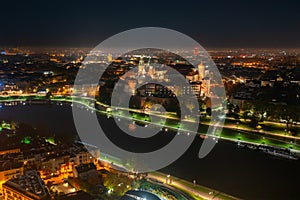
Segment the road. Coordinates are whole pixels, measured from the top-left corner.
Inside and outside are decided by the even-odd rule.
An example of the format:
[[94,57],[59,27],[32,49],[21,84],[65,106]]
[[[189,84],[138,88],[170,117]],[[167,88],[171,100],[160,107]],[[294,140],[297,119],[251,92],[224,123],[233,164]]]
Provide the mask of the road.
[[[188,193],[192,194],[200,199],[204,199],[208,200],[213,199],[217,200],[221,200],[224,199],[217,196],[221,194],[226,197],[226,199],[238,200],[238,198],[233,197],[229,195],[225,194],[207,187],[198,185],[190,187],[188,186],[193,184],[187,181],[175,177],[171,177],[173,181],[172,184],[165,184],[166,179],[167,175],[159,172],[152,172],[147,174],[148,181],[153,182],[153,183],[169,189],[183,197],[188,200],[196,199],[188,195]],[[115,170],[124,169],[122,170],[126,169],[126,167],[120,164],[118,164],[110,165],[114,160],[112,160],[106,159],[102,157],[100,160],[106,163],[112,168],[116,167]],[[196,189],[197,187],[201,188],[205,188],[208,192],[204,192]],[[157,181],[151,181],[151,179]]]
[[[77,96],[78,99],[73,100],[71,97],[67,98],[62,97],[56,98],[52,100],[59,102],[59,101],[64,102],[71,102],[69,103],[75,102],[87,108],[92,111],[99,112],[103,114],[107,115],[107,113],[106,111],[96,110],[93,103],[90,98],[85,98],[83,97],[81,101]],[[179,182],[175,181],[173,186],[181,188],[192,193],[194,193],[201,196],[201,192],[200,192],[192,187],[189,187],[184,184],[180,183],[182,180]],[[214,197],[214,199],[218,199],[218,195],[215,197],[212,195],[207,196],[207,194],[202,194],[203,197],[201,198],[205,197],[205,199],[210,199]],[[7,102],[12,101],[24,101],[24,98],[17,99],[16,98],[8,100],[3,100]],[[129,120],[133,120],[131,116],[130,116],[121,115],[117,117],[124,118]],[[229,140],[234,142],[238,141],[234,139],[224,138],[225,140]],[[159,124],[154,124],[161,127],[166,127],[165,125]],[[186,130],[179,128],[180,132],[184,131],[188,132],[188,130]],[[234,127],[228,127],[231,129],[236,130]],[[146,123],[144,121],[144,120],[140,120],[142,122]],[[215,193],[211,193],[214,194],[218,194],[217,192]],[[149,114],[152,115],[151,111]],[[175,127],[170,127],[170,129],[173,128]],[[135,120],[139,120],[139,119],[133,119]],[[178,128],[174,128],[177,130],[178,130]],[[165,181],[163,178],[161,180]]]
[[[158,181],[164,183],[163,186],[171,186],[170,189],[179,188],[179,190],[184,191],[187,193],[190,193],[197,197],[199,197],[202,199],[210,200],[211,199],[220,200],[225,199],[217,196],[222,194],[224,196],[228,199],[236,200],[239,199],[231,196],[206,187],[190,183],[184,180],[174,177],[169,176],[172,178],[172,183],[170,183],[166,184],[166,178],[168,175],[157,172],[153,172],[148,174],[148,178],[157,180]],[[198,188],[206,188],[204,189],[208,191],[206,192],[202,191],[199,189]],[[193,199],[196,197],[192,198],[188,198],[187,196],[187,199]]]
[[[92,111],[107,115],[109,113],[105,110],[111,107],[107,105],[97,101],[91,97],[77,96],[68,96],[54,95],[51,101],[64,102],[76,103],[81,105]],[[236,125],[221,125],[222,128],[227,128],[236,132],[241,132],[241,134],[250,135],[248,134],[263,135],[261,138],[265,137],[270,140],[274,140],[279,141],[287,147],[293,147],[293,150],[297,149],[300,150],[300,145],[293,143],[287,142],[286,139],[300,140],[300,137],[291,136],[278,134],[270,132],[253,130],[246,128],[237,128]],[[158,126],[162,128],[167,128],[171,130],[179,131],[186,134],[198,134],[202,135],[206,137],[216,137],[225,140],[236,142],[241,141],[248,142],[252,144],[261,144],[261,141],[246,141],[242,138],[230,138],[223,135],[207,135],[204,133],[193,132],[183,127],[173,126],[162,123],[161,122],[157,123],[147,121],[147,123],[151,123],[153,125]],[[135,109],[116,107],[111,108],[121,112],[112,112],[117,117],[129,120],[134,120],[139,122],[145,124],[145,120],[137,117],[134,118],[130,115],[126,115],[121,111],[129,111],[137,113],[146,113],[141,110]],[[41,94],[24,94],[16,96],[0,95],[0,102],[21,101],[25,101],[27,97],[34,97],[41,98],[45,96]],[[171,113],[161,113],[154,111],[147,111],[148,116],[153,116],[161,118],[161,120],[169,119],[178,120],[178,118],[171,115]],[[188,119],[184,119],[185,122],[193,123],[195,120]],[[95,104],[102,107],[103,110],[96,109]],[[208,122],[201,122],[201,124],[206,125],[212,125]],[[277,144],[267,145],[274,146],[278,146]],[[282,140],[278,138],[280,136]],[[267,123],[272,123],[271,121]]]

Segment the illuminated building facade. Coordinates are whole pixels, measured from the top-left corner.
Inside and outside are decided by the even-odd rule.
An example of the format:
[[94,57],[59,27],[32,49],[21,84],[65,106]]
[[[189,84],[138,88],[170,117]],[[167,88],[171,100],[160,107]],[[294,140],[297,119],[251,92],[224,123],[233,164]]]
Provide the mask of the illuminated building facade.
[[3,199],[6,200],[36,200],[49,199],[49,195],[46,189],[43,181],[37,173],[36,171],[27,171],[24,175],[13,178],[3,184]]

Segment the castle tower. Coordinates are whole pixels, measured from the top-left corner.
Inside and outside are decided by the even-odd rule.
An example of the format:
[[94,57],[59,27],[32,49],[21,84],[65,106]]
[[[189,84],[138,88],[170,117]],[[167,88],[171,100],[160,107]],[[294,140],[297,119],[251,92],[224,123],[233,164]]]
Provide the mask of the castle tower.
[[198,75],[200,81],[201,80],[205,77],[205,67],[203,63],[201,62],[198,66],[198,73],[199,77]]
[[109,53],[107,56],[107,60],[109,63],[112,62],[113,59],[111,54]]
[[145,72],[145,65],[144,64],[143,57],[141,57],[139,61],[138,70],[138,75],[143,75]]

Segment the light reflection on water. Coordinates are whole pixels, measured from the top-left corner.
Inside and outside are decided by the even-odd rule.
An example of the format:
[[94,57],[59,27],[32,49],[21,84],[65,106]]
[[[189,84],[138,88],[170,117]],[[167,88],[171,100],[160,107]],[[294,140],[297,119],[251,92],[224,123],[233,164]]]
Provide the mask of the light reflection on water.
[[[170,166],[162,170],[163,172],[183,178],[190,181],[197,180],[197,183],[223,191],[230,194],[248,199],[285,199],[287,194],[293,199],[299,198],[298,185],[293,183],[300,181],[300,166],[299,161],[294,161],[277,158],[256,151],[237,148],[236,144],[228,142],[219,142],[211,153],[205,158],[200,161],[197,157],[201,142],[201,138],[197,137],[190,149],[179,159]],[[0,120],[11,120],[31,124],[37,127],[43,127],[56,134],[63,134],[67,136],[76,134],[76,130],[72,118],[71,103],[63,104],[29,105],[23,105],[23,103],[11,104],[12,105],[2,103],[0,113]],[[105,117],[100,117],[101,123],[107,126],[111,127],[112,120]],[[118,131],[111,131],[113,133]]]

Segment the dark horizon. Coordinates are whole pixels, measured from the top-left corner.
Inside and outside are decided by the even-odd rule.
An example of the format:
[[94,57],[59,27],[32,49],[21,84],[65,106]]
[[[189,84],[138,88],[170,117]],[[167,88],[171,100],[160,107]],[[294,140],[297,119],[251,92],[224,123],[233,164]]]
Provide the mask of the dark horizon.
[[[221,47],[207,46],[201,46],[207,51],[244,51],[251,50],[256,51],[254,50],[264,51],[262,50],[270,51],[274,50],[275,51],[300,51],[300,47],[252,47],[224,47],[226,46]],[[45,45],[41,46],[16,46],[10,45],[12,46],[1,46],[0,44],[0,51],[3,50],[15,49],[24,50],[32,50],[30,51],[39,50],[52,50],[50,49],[56,50],[60,49],[64,50],[69,49],[89,49],[91,50],[95,48],[98,44],[94,45],[96,46],[62,46],[64,45],[58,46]]]
[[186,1],[182,3],[154,1],[144,3],[138,2],[120,2],[116,3],[108,1],[66,1],[62,2],[54,0],[48,3],[33,0],[19,3],[6,1],[1,3],[2,11],[2,16],[0,36],[0,46],[25,47],[23,46],[93,47],[110,36],[129,29],[143,27],[162,27],[177,30],[195,39],[205,48],[300,48],[300,14],[298,10],[300,2],[294,1],[259,1],[255,0],[250,2],[226,1]]

